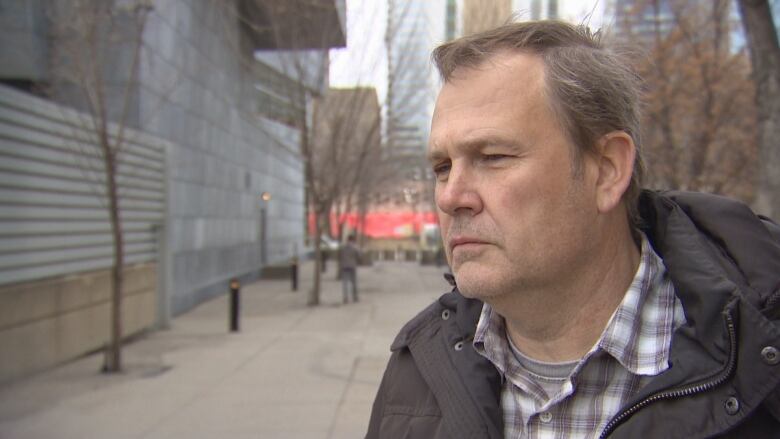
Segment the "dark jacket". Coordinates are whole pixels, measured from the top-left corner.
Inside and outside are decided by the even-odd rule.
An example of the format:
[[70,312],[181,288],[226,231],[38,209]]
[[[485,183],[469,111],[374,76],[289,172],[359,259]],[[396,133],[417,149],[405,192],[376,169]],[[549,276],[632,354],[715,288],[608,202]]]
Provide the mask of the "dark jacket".
[[347,242],[340,247],[339,253],[340,263],[341,269],[350,269],[354,270],[358,267],[360,259],[360,254],[359,250],[355,244],[351,242]]
[[[755,215],[744,205],[724,198],[705,194],[674,192],[659,193],[644,191],[639,202],[647,236],[667,268],[685,312],[687,323],[675,332],[671,345],[670,368],[649,382],[613,419],[603,434],[611,438],[693,438],[719,436],[746,438],[780,437],[780,249],[780,227]],[[483,303],[465,298],[455,288],[406,324],[391,346],[392,354],[373,407],[367,438],[500,438],[504,436],[500,406],[501,378],[492,364],[474,351],[471,343]]]

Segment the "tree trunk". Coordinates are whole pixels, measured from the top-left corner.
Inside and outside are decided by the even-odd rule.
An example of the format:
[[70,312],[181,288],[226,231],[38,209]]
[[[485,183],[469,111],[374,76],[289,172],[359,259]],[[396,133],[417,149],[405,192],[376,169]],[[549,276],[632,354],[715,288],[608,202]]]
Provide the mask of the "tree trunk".
[[759,177],[757,194],[754,207],[757,212],[777,219],[780,215],[780,148],[776,142],[780,137],[780,49],[776,30],[774,25],[768,0],[739,0],[738,3],[742,22],[750,51],[753,74],[756,85],[756,101],[758,112]]
[[312,289],[309,291],[309,295],[307,303],[308,306],[317,306],[320,302],[320,294],[321,270],[323,258],[323,254],[321,246],[322,232],[321,222],[322,220],[322,212],[315,208],[314,218],[315,230],[314,238],[315,258],[314,276]]
[[[113,250],[114,260],[111,272],[111,328],[110,341],[106,361],[105,370],[112,373],[121,371],[122,312],[121,314],[123,277],[123,242],[119,204],[119,197],[117,183],[117,163],[116,156],[113,151],[107,150],[105,156],[107,191],[111,229],[113,240]],[[102,133],[102,141],[108,142],[106,133]]]
[[[325,209],[326,213],[322,217],[323,224],[321,233],[326,236],[333,238],[332,233],[333,228],[332,225],[331,214],[330,216],[331,209]],[[335,217],[338,218],[338,212]]]

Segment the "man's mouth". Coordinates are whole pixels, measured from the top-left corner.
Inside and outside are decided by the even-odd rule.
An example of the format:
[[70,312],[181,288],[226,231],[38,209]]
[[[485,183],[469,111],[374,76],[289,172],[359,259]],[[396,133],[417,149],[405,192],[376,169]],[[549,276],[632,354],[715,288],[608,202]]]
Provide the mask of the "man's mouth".
[[473,237],[463,236],[458,236],[449,241],[451,251],[453,251],[457,248],[462,248],[464,249],[469,248],[476,247],[487,244],[487,242],[481,239]]

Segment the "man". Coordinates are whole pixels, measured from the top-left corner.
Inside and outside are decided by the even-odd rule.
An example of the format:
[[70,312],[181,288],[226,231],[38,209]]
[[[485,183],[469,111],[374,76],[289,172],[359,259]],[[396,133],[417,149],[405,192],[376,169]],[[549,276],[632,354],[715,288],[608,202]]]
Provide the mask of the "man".
[[360,253],[355,243],[355,236],[351,234],[348,238],[347,243],[342,246],[339,253],[340,261],[343,298],[343,303],[346,304],[349,302],[349,292],[351,289],[353,301],[357,303],[358,297],[356,271],[359,264]]
[[641,191],[638,81],[628,68],[585,29],[553,21],[511,24],[444,44],[433,55],[444,82],[433,116],[429,156],[436,179],[435,193],[446,254],[457,285],[406,325],[391,346],[392,355],[374,404],[367,438],[636,437],[778,437],[780,428],[780,229],[736,202],[712,195]]

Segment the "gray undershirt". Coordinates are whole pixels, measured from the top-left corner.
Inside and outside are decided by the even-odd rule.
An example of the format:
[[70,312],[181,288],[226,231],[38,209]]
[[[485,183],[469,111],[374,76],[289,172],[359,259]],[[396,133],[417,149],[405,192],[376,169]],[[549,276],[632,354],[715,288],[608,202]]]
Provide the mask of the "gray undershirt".
[[520,365],[538,385],[542,387],[547,395],[547,402],[561,391],[563,385],[579,362],[579,360],[557,363],[552,363],[537,361],[525,355],[515,346],[510,337],[507,336],[507,340],[512,352]]

